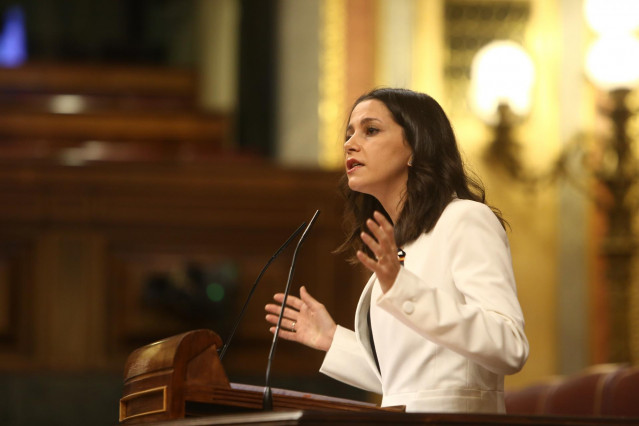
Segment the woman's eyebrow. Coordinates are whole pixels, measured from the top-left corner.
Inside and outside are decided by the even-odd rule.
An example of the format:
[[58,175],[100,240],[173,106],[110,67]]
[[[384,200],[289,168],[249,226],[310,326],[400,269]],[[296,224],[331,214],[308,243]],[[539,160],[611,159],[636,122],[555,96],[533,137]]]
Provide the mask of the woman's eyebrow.
[[[381,120],[377,118],[373,117],[366,117],[359,121],[360,126],[361,125],[364,125],[369,123],[373,121],[376,121],[381,123]],[[346,131],[350,131],[353,130],[353,126],[354,127],[352,123],[350,123],[346,129]]]
[[360,122],[360,124],[366,124],[373,121],[381,122],[381,120],[377,118],[373,117],[364,117]]

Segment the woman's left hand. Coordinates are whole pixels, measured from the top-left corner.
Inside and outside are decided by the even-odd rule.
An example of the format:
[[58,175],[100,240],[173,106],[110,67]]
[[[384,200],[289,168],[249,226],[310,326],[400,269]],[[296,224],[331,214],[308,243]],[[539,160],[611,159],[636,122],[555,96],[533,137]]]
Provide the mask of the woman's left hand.
[[400,263],[397,257],[397,248],[394,237],[394,228],[384,215],[376,211],[373,215],[373,219],[368,219],[366,223],[374,238],[362,231],[361,237],[364,242],[370,249],[375,256],[374,260],[362,251],[357,251],[357,258],[362,264],[375,273],[380,283],[382,291],[386,293],[393,285],[401,267]]

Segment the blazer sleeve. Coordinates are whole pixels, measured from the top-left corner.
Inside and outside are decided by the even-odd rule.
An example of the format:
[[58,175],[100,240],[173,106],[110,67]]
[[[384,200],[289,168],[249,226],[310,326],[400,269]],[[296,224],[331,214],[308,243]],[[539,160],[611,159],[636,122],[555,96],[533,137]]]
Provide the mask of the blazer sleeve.
[[[436,278],[426,276],[420,277],[402,267],[392,288],[377,300],[377,304],[410,328],[431,341],[463,355],[496,374],[513,374],[521,369],[528,357],[529,347],[524,331],[524,319],[518,302],[510,252],[505,231],[491,210],[485,205],[478,204],[470,208],[458,209],[446,218],[444,226],[445,238],[438,239],[449,261],[454,289],[429,281]],[[423,259],[427,264],[430,259]]]
[[367,362],[364,350],[358,342],[354,331],[345,328],[338,325],[331,345],[325,356],[320,372],[347,384],[360,388],[364,390],[381,394],[382,390],[381,383],[377,375],[371,368],[369,362]]

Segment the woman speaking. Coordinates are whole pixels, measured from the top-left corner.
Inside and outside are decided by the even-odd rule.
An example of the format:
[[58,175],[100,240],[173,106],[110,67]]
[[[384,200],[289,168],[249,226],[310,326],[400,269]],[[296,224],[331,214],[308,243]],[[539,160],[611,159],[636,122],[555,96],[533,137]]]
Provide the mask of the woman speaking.
[[[374,90],[360,97],[351,110],[344,142],[345,190],[350,230],[340,250],[349,253],[371,271],[372,275],[363,290],[356,310],[354,331],[335,324],[327,310],[302,287],[299,297],[288,296],[280,336],[326,352],[320,371],[342,382],[383,395],[382,406],[404,405],[409,412],[454,412],[505,413],[503,387],[504,375],[519,372],[528,357],[529,346],[524,331],[524,320],[517,296],[508,241],[500,212],[486,205],[483,186],[466,173],[451,125],[440,105],[428,95],[407,90],[384,88]],[[266,305],[268,323],[277,324],[284,294],[275,294],[275,304]]]

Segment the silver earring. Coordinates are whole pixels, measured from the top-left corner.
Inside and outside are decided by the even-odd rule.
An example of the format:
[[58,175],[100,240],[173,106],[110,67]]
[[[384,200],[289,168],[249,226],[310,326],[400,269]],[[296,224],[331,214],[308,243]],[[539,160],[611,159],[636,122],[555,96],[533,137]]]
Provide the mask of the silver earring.
[[408,161],[408,163],[407,163],[410,168],[412,165],[412,156]]

